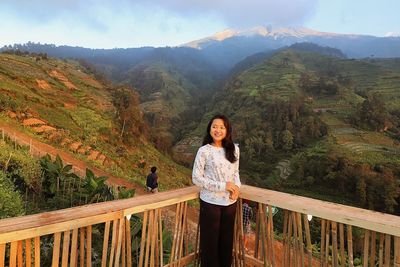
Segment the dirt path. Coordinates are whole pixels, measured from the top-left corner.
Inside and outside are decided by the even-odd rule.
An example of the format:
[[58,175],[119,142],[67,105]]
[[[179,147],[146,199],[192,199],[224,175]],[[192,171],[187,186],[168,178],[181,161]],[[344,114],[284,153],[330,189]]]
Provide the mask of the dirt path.
[[[130,189],[135,189],[137,195],[141,195],[146,194],[146,192],[142,185],[137,184],[115,176],[105,171],[91,165],[76,158],[71,154],[62,150],[41,142],[24,133],[19,131],[18,128],[4,122],[0,121],[0,130],[3,129],[6,134],[17,140],[17,143],[29,144],[37,150],[41,155],[49,154],[54,157],[58,154],[64,162],[73,165],[75,169],[81,170],[79,172],[84,172],[87,168],[93,171],[96,176],[107,176],[109,184],[113,185],[117,185],[124,186]],[[79,173],[82,175],[85,173]]]

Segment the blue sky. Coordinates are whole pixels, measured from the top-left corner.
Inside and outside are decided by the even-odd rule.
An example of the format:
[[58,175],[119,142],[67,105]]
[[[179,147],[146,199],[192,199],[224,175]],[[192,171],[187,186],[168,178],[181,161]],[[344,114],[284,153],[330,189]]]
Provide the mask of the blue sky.
[[400,7],[400,0],[248,0],[244,1],[234,0],[34,0],[0,0],[0,46],[16,43],[35,42],[71,45],[95,48],[131,47],[152,46],[174,46],[211,35],[228,28],[243,29],[261,25],[276,27],[306,27],[320,31],[342,33],[367,34],[379,36],[400,34],[400,21],[398,14]]

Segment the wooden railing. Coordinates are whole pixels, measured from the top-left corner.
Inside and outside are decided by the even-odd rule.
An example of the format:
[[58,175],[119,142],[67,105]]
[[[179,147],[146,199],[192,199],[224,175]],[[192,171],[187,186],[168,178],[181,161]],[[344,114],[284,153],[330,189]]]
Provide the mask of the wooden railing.
[[[198,241],[199,233],[195,216],[188,211],[188,201],[198,199],[198,190],[195,186],[188,188],[108,202],[20,217],[0,220],[0,266],[168,266],[183,266],[190,263],[198,266]],[[242,209],[242,200],[239,200],[235,229],[233,257],[235,266],[357,266],[356,258],[365,266],[400,266],[400,217],[307,198],[243,185],[241,189],[241,198],[251,200],[255,215],[253,226],[254,243],[248,252],[243,244]],[[131,216],[139,216],[141,224],[141,231],[136,231],[140,236],[137,250],[133,249],[134,228]],[[172,231],[172,244],[167,248],[163,247],[165,242],[164,232],[166,228]],[[272,206],[279,208],[279,213],[273,217]],[[313,219],[310,223],[306,215],[312,215]],[[189,224],[189,217],[195,223]],[[175,218],[168,217],[171,213]]]

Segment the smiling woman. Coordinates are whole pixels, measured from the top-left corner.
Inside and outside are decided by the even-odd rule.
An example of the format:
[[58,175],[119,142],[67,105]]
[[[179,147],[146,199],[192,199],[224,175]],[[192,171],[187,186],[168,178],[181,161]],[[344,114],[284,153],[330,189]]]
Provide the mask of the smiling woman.
[[203,144],[198,151],[194,164],[192,178],[194,184],[201,187],[200,198],[200,228],[201,234],[200,239],[201,261],[202,266],[231,266],[232,256],[233,235],[234,221],[236,210],[236,201],[238,197],[241,184],[239,177],[239,147],[232,142],[232,128],[228,119],[222,115],[216,115],[209,122]]

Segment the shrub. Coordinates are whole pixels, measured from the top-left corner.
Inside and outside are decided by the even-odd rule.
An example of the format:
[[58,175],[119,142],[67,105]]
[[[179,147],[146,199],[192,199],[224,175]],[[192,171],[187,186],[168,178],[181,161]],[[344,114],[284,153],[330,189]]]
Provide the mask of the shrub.
[[24,214],[23,202],[21,197],[19,193],[15,191],[14,187],[12,183],[4,173],[0,170],[0,219],[11,217],[20,216]]

